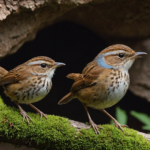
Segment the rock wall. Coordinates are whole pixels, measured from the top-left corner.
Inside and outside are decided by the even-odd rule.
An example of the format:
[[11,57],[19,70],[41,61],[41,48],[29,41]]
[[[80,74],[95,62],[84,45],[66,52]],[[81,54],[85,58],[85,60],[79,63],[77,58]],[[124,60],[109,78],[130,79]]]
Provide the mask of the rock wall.
[[[150,4],[148,0],[139,1],[137,0],[97,0],[0,0],[0,59],[6,56],[14,53],[26,42],[34,39],[38,31],[43,28],[58,22],[65,20],[69,20],[83,25],[89,28],[98,34],[98,35],[111,43],[119,43],[122,38],[122,43],[126,43],[126,40],[131,41],[127,43],[127,44],[137,51],[145,51],[149,52],[150,43],[149,39],[150,33],[149,26],[150,28]],[[137,95],[147,99],[150,101],[149,94],[150,83],[149,82],[149,56],[136,62],[131,71],[131,83],[130,90]],[[137,77],[135,80],[135,76]],[[120,40],[113,40],[118,39]]]

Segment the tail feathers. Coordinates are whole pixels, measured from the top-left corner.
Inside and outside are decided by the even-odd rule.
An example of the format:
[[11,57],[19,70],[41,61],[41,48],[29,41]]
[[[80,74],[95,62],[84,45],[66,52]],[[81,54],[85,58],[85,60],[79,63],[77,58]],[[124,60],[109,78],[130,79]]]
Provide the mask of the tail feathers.
[[74,97],[73,97],[71,92],[69,93],[62,98],[58,103],[60,105],[65,104],[72,100]]
[[0,68],[0,79],[2,79],[8,72],[8,71],[1,67]]
[[69,74],[65,77],[75,80],[81,76],[81,74],[77,73],[72,73],[70,74]]

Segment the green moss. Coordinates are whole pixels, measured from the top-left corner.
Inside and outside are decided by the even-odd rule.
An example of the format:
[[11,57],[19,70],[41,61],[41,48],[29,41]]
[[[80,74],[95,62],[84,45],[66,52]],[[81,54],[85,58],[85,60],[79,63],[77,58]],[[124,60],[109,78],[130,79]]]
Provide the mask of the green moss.
[[24,122],[22,121],[22,117],[19,113],[18,109],[6,106],[0,98],[0,138],[2,143],[6,141],[19,146],[27,144],[27,146],[31,146],[36,147],[40,149],[48,149],[63,150],[67,149],[76,150],[136,150],[146,150],[150,149],[150,143],[142,135],[138,135],[136,130],[124,128],[124,133],[115,127],[111,125],[102,125],[103,129],[100,131],[100,135],[96,135],[92,128],[88,130],[81,129],[80,133],[76,132],[76,129],[70,126],[70,124],[67,118],[52,115],[48,115],[48,119],[42,118],[40,121],[40,116],[36,114],[32,113],[27,114],[32,118],[33,122],[28,125],[26,121]]

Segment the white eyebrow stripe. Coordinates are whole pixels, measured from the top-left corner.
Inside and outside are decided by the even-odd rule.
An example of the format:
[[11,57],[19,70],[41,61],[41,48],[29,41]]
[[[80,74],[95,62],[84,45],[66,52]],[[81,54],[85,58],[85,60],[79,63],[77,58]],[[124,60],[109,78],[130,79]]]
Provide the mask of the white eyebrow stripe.
[[117,50],[119,51],[108,52],[104,54],[101,55],[103,56],[107,56],[113,54],[124,53],[124,51],[122,50]]
[[31,62],[26,65],[31,65],[38,64],[47,63],[44,61],[33,61],[35,62]]

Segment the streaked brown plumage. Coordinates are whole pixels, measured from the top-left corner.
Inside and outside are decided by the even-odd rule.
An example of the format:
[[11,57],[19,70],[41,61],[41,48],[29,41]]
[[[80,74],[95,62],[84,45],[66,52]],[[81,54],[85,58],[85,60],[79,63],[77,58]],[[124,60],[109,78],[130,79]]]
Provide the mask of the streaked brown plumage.
[[54,72],[57,67],[65,65],[64,63],[58,63],[51,59],[51,58],[44,56],[40,56],[33,58],[26,62],[7,72],[4,68],[0,67],[0,85],[4,86],[4,91],[7,96],[11,98],[11,100],[15,102],[19,108],[20,110],[21,115],[23,116],[23,121],[25,118],[29,124],[29,118],[32,122],[32,120],[20,106],[19,103],[22,103],[27,104],[38,112],[41,116],[41,119],[43,115],[46,119],[47,119],[46,115],[31,104],[32,103],[36,102],[42,99],[48,94],[51,89],[52,85],[52,81],[51,80],[53,76]]
[[87,107],[91,107],[102,111],[112,119],[117,127],[122,130],[124,130],[121,128],[127,125],[120,125],[115,118],[114,118],[103,109],[108,108],[112,106],[122,99],[121,98],[125,95],[125,94],[128,88],[130,79],[129,78],[128,70],[132,65],[135,59],[136,58],[147,53],[142,52],[135,52],[130,48],[127,46],[119,44],[117,44],[108,47],[99,53],[92,62],[88,63],[86,67],[83,70],[82,74],[77,74],[73,73],[66,76],[71,79],[75,80],[71,88],[70,92],[59,101],[58,104],[63,104],[67,103],[72,100],[72,99],[77,98],[83,103],[87,113],[89,120],[90,123],[94,130],[96,134],[100,134],[98,128],[102,128],[101,127],[95,124],[91,118],[88,111]]

